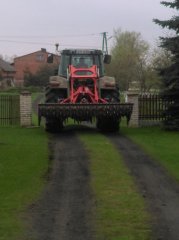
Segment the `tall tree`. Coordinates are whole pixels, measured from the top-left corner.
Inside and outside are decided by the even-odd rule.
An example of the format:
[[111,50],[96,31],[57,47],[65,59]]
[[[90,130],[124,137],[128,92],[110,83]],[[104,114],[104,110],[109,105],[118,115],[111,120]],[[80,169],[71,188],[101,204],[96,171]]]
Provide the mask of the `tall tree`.
[[149,91],[150,89],[158,91],[163,88],[163,83],[161,77],[158,73],[159,73],[159,69],[169,67],[171,63],[171,55],[169,52],[162,48],[157,47],[152,50],[148,61],[147,64],[146,78],[145,82],[147,90]]
[[[167,109],[165,113],[167,117],[167,119],[164,123],[165,128],[171,130],[179,130],[179,16],[173,16],[171,19],[167,20],[162,20],[154,19],[154,23],[158,24],[163,28],[167,28],[171,30],[176,33],[173,36],[169,37],[161,37],[161,47],[168,51],[172,54],[172,63],[167,67],[161,69],[160,72],[164,85],[164,89],[162,93],[163,97],[168,99],[171,102]],[[163,1],[162,0],[161,4],[167,7],[169,7],[178,11],[179,9],[179,0],[175,0],[171,2]]]
[[123,32],[119,29],[114,32],[114,44],[111,51],[112,57],[112,61],[110,65],[106,66],[107,74],[114,75],[119,82],[121,90],[127,91],[129,89],[131,82],[138,83],[141,91],[145,91],[146,86],[145,85],[145,79],[147,59],[148,52],[149,48],[149,44],[144,40],[142,38],[140,33],[127,31]]

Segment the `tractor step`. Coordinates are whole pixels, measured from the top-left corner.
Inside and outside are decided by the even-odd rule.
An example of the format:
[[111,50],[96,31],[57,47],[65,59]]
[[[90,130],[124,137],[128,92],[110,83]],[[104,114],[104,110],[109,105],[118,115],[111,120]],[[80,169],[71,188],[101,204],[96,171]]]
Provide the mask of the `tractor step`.
[[106,103],[108,104],[100,103],[87,103],[89,104],[82,103],[68,104],[50,103],[47,103],[43,104],[38,104],[38,109],[39,123],[40,125],[41,117],[59,119],[64,120],[68,118],[79,119],[89,119],[94,117],[99,118],[111,118],[118,119],[125,116],[127,119],[127,121],[129,121],[132,113],[133,104],[131,103],[123,103],[125,104],[117,103]]

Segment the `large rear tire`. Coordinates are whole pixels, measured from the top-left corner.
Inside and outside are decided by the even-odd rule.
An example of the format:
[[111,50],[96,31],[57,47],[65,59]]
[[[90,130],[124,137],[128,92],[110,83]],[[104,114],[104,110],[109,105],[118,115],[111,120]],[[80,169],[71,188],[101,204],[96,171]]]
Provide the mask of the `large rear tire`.
[[[100,118],[100,116],[97,120],[96,126],[100,131],[105,132],[115,132],[119,131],[120,119],[118,119],[111,117],[106,117]],[[107,99],[108,102],[111,103],[119,103],[120,101],[119,90],[117,86],[117,84],[115,89],[107,89],[109,90],[103,89],[101,93],[102,93],[102,98]]]
[[120,94],[118,88],[114,88],[116,89],[102,89],[101,92],[101,96],[103,99],[107,99],[108,102],[117,103],[121,102],[120,101]]
[[54,103],[58,102],[58,96],[56,94],[55,90],[52,88],[48,86],[47,86],[45,90],[45,102],[48,103]]
[[[65,98],[67,93],[66,94],[66,90],[58,88],[53,88],[49,86],[47,86],[45,90],[45,103],[58,103],[59,100],[61,99],[61,100]],[[61,119],[52,118],[54,117],[52,116],[48,117],[46,117],[46,121],[45,126],[46,131],[50,132],[55,133],[61,132],[64,126],[63,125],[63,120]]]
[[67,89],[59,88],[53,88],[49,86],[47,86],[45,90],[45,102],[48,103],[57,103],[62,100],[66,98],[67,98]]

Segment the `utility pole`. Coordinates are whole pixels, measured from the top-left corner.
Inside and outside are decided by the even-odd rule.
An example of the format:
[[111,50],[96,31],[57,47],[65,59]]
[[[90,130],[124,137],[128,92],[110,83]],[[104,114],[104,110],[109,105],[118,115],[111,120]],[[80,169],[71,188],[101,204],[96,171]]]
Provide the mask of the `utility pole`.
[[59,55],[60,54],[59,47],[59,43],[56,43],[55,46],[56,50],[56,54]]

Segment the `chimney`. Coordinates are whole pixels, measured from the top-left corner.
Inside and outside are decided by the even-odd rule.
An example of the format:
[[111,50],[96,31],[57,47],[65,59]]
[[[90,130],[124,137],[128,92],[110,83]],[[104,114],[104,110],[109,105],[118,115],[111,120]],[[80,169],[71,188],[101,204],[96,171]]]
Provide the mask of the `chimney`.
[[45,48],[41,48],[42,53],[43,52],[46,52],[46,49]]

